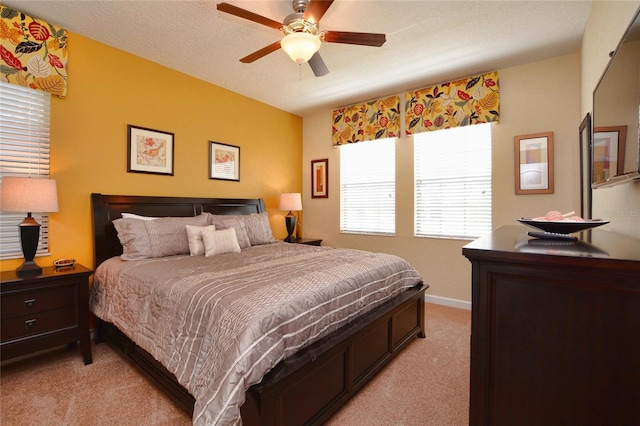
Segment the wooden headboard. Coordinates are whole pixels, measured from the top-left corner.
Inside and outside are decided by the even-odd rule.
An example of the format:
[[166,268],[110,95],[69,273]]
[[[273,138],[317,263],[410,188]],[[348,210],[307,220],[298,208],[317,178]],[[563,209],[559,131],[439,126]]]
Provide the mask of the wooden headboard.
[[208,198],[170,197],[144,196],[108,195],[93,193],[91,197],[94,239],[95,268],[109,258],[122,254],[122,248],[112,221],[121,217],[122,212],[132,213],[146,216],[161,217],[170,216],[179,217],[196,216],[204,212],[222,215],[238,215],[265,212],[264,199],[230,199]]

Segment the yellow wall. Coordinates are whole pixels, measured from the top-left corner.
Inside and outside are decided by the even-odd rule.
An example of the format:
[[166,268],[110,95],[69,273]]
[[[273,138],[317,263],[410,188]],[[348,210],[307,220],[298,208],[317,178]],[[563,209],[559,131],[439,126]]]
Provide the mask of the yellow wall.
[[[66,99],[52,97],[51,130],[51,177],[57,180],[60,212],[51,214],[50,237],[51,256],[35,259],[40,266],[50,265],[58,257],[72,257],[88,267],[93,267],[92,226],[90,206],[90,192],[110,194],[264,198],[276,239],[285,237],[283,213],[277,210],[280,191],[301,192],[302,126],[301,118],[216,86],[72,33],[69,38],[69,90]],[[174,176],[127,173],[127,124],[175,133],[175,157]],[[241,155],[240,182],[208,180],[208,162],[209,140],[239,146]],[[14,269],[23,260],[7,260],[0,264],[1,270]]]

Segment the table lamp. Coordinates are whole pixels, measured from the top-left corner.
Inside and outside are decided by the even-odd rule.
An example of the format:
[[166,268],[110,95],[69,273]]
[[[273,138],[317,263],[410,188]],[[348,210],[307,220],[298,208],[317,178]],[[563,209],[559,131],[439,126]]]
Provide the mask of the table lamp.
[[295,242],[298,240],[293,235],[295,227],[296,222],[296,218],[291,211],[298,211],[302,210],[301,195],[300,193],[282,193],[280,196],[279,206],[279,210],[289,211],[285,217],[285,221],[286,227],[288,234],[284,241],[287,242]]
[[7,212],[27,212],[27,217],[19,225],[22,250],[25,261],[21,266],[16,269],[18,275],[37,274],[42,272],[42,268],[33,261],[37,250],[40,232],[40,225],[32,216],[32,212],[41,212],[45,213],[58,211],[58,205],[56,180],[46,178],[18,177],[6,176],[1,179],[0,192],[0,210]]

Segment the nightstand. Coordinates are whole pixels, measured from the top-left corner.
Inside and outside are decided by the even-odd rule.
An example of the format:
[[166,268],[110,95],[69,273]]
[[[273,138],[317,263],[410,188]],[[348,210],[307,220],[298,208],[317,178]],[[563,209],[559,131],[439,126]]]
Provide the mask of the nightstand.
[[297,241],[290,242],[292,243],[310,245],[317,246],[321,246],[322,240],[323,239],[298,238]]
[[85,365],[92,363],[89,326],[89,312],[88,308],[89,290],[88,280],[93,271],[79,264],[63,268],[44,267],[41,274],[18,276],[15,271],[4,271],[0,273],[0,313],[1,317],[0,356],[3,360],[66,344],[79,344]]

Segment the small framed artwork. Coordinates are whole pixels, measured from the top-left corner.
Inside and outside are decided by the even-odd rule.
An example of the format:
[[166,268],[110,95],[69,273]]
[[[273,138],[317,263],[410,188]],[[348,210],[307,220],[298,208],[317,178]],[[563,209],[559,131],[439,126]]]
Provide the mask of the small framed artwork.
[[311,194],[312,198],[328,198],[328,159],[323,159],[319,160],[311,160],[311,181],[312,189]]
[[585,219],[590,219],[591,217],[592,204],[591,197],[591,180],[592,182],[591,173],[591,116],[588,112],[579,127],[580,159],[580,188],[581,212],[580,216]]
[[127,150],[128,154],[127,167],[128,172],[159,174],[168,175],[174,175],[174,133],[165,132],[131,125],[128,125],[128,143]]
[[610,178],[623,173],[624,169],[626,138],[627,126],[613,126],[609,127],[595,127],[592,146],[593,163],[592,178],[592,183],[600,183],[606,181]]
[[216,142],[210,141],[209,160],[209,179],[213,179],[235,181],[240,181],[240,147]]
[[553,132],[539,133],[514,137],[515,173],[515,194],[550,194],[554,193],[553,164]]

